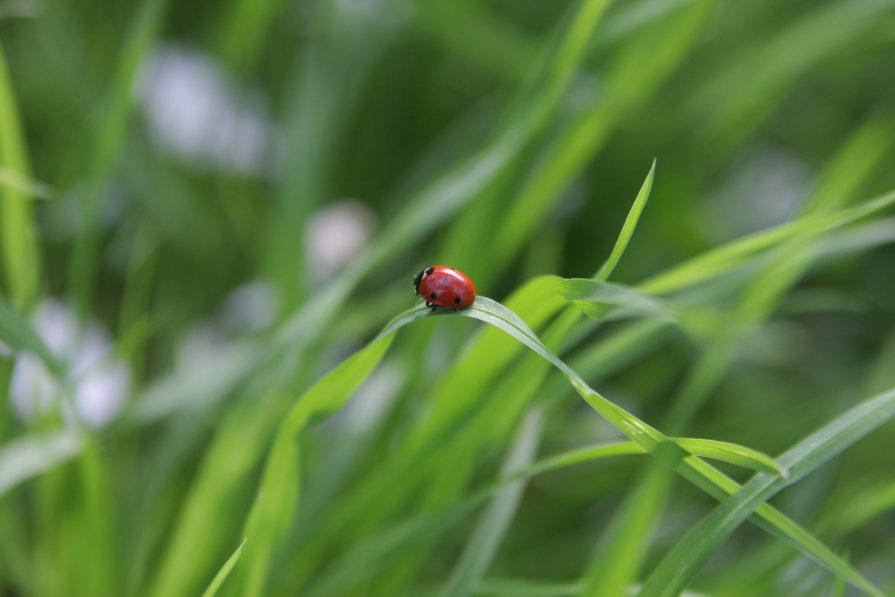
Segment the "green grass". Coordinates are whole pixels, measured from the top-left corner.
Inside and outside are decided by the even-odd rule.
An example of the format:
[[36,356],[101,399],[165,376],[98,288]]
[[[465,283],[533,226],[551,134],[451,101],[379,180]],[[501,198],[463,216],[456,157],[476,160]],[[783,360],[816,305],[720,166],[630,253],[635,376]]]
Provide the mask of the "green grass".
[[[895,594],[895,501],[890,453],[895,381],[895,251],[895,118],[891,66],[895,1],[767,2],[578,0],[558,3],[457,0],[229,1],[211,6],[148,0],[131,5],[91,0],[0,9],[0,419],[0,593],[15,595],[461,596],[672,595],[723,597]],[[179,76],[181,86],[221,77],[204,104],[185,87],[163,114],[190,113],[175,131],[182,139],[203,122],[202,105],[218,105],[197,158],[164,143],[148,104],[165,92],[159,59],[187,50],[218,71]],[[310,243],[319,214],[347,197],[360,200],[372,214],[368,240],[346,262],[328,267]],[[433,263],[449,263],[473,277],[479,297],[470,310],[429,312],[410,292],[412,274]],[[118,365],[128,372],[125,403],[114,420],[95,426],[73,415]],[[249,169],[220,158],[252,150],[251,121],[267,132],[264,155]],[[274,297],[265,314],[252,304],[258,286]],[[18,411],[39,395],[46,407],[30,418]]]

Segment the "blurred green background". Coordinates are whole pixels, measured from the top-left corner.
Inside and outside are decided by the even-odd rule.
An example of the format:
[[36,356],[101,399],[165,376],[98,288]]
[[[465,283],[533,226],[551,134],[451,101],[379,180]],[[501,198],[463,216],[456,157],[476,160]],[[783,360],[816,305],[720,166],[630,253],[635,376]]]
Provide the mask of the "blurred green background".
[[[0,548],[0,595],[256,595],[597,595],[654,594],[664,555],[718,503],[643,456],[626,455],[491,487],[509,472],[552,455],[621,438],[556,372],[509,337],[462,316],[425,317],[398,332],[388,353],[345,361],[415,301],[410,284],[414,273],[434,263],[450,264],[471,275],[481,295],[506,303],[598,392],[668,435],[730,441],[776,456],[869,396],[895,385],[895,222],[888,207],[895,179],[895,2],[888,0],[763,1],[661,0],[526,2],[502,0],[226,0],[222,2],[0,0]],[[895,591],[895,482],[889,413],[852,447],[772,500],[886,594]],[[804,549],[748,523],[724,537],[708,561],[674,577],[700,595],[863,595],[836,563],[810,560]],[[655,159],[650,197],[621,260],[595,277],[600,296],[575,296],[551,276],[588,279],[631,234],[619,232]],[[721,463],[717,466],[741,483],[752,473]],[[755,234],[768,241],[736,245],[736,239]]]

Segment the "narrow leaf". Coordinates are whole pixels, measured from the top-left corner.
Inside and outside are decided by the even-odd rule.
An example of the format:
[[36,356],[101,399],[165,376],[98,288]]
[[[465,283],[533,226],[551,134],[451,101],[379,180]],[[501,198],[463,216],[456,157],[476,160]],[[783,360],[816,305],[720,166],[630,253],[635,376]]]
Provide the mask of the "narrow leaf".
[[608,280],[628,245],[651,192],[656,168],[656,161],[654,160],[643,184],[634,201],[610,255],[594,277],[597,280],[603,281]]
[[208,587],[201,597],[214,597],[221,587],[238,561],[246,544],[245,537],[234,552],[228,559],[217,573]]

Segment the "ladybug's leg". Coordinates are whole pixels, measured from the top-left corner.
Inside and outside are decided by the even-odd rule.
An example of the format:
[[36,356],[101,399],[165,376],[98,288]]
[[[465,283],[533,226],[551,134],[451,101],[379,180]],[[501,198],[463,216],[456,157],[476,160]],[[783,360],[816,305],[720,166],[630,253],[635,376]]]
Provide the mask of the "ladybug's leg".
[[427,301],[425,301],[425,305],[427,308],[431,307],[430,303]]
[[435,306],[437,305],[431,304],[433,305],[429,305],[429,306],[434,314],[437,307]]

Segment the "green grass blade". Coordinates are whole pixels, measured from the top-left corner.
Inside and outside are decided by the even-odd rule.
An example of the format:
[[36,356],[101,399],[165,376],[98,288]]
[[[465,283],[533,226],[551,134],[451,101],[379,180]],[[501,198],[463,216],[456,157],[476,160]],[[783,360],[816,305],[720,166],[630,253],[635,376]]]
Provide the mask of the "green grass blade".
[[[727,68],[709,84],[702,87],[700,94],[690,104],[693,121],[703,123],[707,140],[716,151],[733,147],[771,113],[774,106],[785,97],[792,86],[799,78],[837,55],[876,28],[887,13],[891,14],[892,4],[889,0],[847,0],[822,4],[808,14],[801,14],[797,20],[763,43],[757,44],[731,61]],[[740,89],[738,93],[730,94],[732,88]],[[748,80],[750,85],[743,87],[742,82]]]
[[788,471],[784,468],[773,458],[759,451],[737,444],[715,440],[684,438],[676,438],[674,442],[691,454],[702,457],[720,460],[743,467],[778,475],[785,478],[789,476]]
[[[605,95],[577,112],[550,141],[520,185],[519,194],[501,215],[502,223],[493,240],[478,250],[470,250],[460,255],[470,258],[475,255],[480,262],[483,249],[489,254],[490,269],[506,265],[544,217],[549,208],[580,173],[595,153],[605,144],[611,133],[625,115],[647,100],[679,64],[692,46],[709,14],[713,11],[714,2],[709,0],[694,2],[668,19],[657,23],[628,41],[607,67]],[[491,271],[484,271],[485,279],[491,278]]]
[[240,595],[263,595],[266,578],[277,549],[284,539],[295,512],[301,480],[296,443],[303,429],[313,421],[326,418],[340,409],[375,368],[388,349],[397,330],[427,315],[429,310],[420,305],[396,318],[367,346],[347,359],[325,376],[297,400],[280,426],[266,463],[258,493],[247,520],[245,534],[252,542],[239,576]]
[[[17,185],[0,184],[0,254],[0,258],[12,304],[24,309],[34,300],[40,278],[38,249],[31,215],[32,205],[28,198],[27,190]],[[16,180],[29,180],[28,162],[17,105],[2,46],[0,46],[0,172],[8,173]]]
[[767,230],[760,231],[706,252],[645,281],[638,285],[638,289],[649,294],[664,294],[674,292],[698,284],[742,265],[758,253],[798,235],[815,235],[847,225],[886,209],[895,203],[895,191],[891,191],[853,207],[840,210],[831,214],[822,214],[807,216]]
[[78,311],[81,316],[88,312],[91,301],[95,264],[99,242],[98,217],[103,186],[116,161],[127,128],[132,102],[133,89],[141,62],[150,49],[160,26],[168,0],[144,0],[136,13],[125,40],[104,107],[104,115],[101,128],[97,133],[79,209],[79,226],[76,240],[69,265],[69,278],[70,290],[74,295]]
[[27,351],[38,357],[52,374],[59,380],[64,380],[66,366],[52,351],[20,314],[0,302],[0,340],[9,346],[13,351]]
[[[732,493],[738,485],[708,464],[691,457],[681,459],[679,455],[667,450],[670,442],[662,433],[605,398],[595,391],[572,369],[552,353],[516,315],[498,303],[481,296],[472,308],[463,312],[467,316],[475,318],[495,326],[517,339],[549,362],[561,372],[584,400],[611,424],[647,451],[669,461],[686,478],[711,493],[719,489],[726,493]],[[758,514],[795,544],[807,555],[853,583],[869,584],[846,562],[805,531],[793,532],[797,526],[777,512],[760,508]],[[790,471],[789,483],[797,480],[798,474],[786,459],[780,458],[779,463]]]
[[78,454],[83,446],[82,438],[75,431],[60,431],[51,433],[25,436],[8,442],[0,448],[0,497],[20,483],[28,479],[71,459]]
[[243,540],[231,556],[227,560],[217,573],[208,587],[203,593],[201,597],[214,597],[218,592],[238,562],[246,544],[246,539]]
[[609,256],[593,278],[602,281],[608,280],[628,245],[651,192],[656,168],[656,161],[654,160],[643,184],[637,195]]
[[[621,456],[648,454],[643,447],[632,441],[623,441],[598,444],[559,453],[509,473],[489,485],[458,501],[429,514],[419,515],[356,545],[353,549],[329,569],[312,589],[311,594],[332,594],[346,591],[356,583],[374,576],[388,563],[404,554],[411,553],[418,548],[421,543],[431,539],[473,509],[499,493],[507,486],[538,475],[585,463]],[[744,460],[738,457],[726,458],[730,452],[749,450],[739,446],[721,451],[709,441],[689,438],[674,441],[680,444],[686,441],[696,455],[721,456],[722,460],[739,464]],[[775,517],[775,512],[769,508],[768,517],[774,519],[782,528],[791,522],[784,517]],[[739,486],[725,478],[721,477],[725,482],[720,484],[730,493]],[[712,486],[721,492],[716,496],[728,495],[720,487]]]
[[[723,502],[678,542],[646,582],[641,593],[644,597],[674,596],[694,578],[705,562],[723,541],[729,535],[760,506],[785,487],[799,480],[861,439],[895,416],[895,388],[869,399],[856,406],[806,438],[780,456],[779,462],[791,471],[789,478],[763,473],[758,474],[734,495]],[[872,595],[883,596],[881,592],[865,580],[855,585]]]
[[[519,480],[507,484],[496,492],[486,512],[478,523],[463,551],[462,556],[455,566],[448,584],[443,593],[444,597],[458,597],[471,595],[488,569],[503,537],[518,507],[524,488],[523,482]],[[506,476],[512,474],[515,470],[529,465],[536,451],[541,429],[541,411],[536,409],[529,412],[522,424],[504,465],[502,473]]]
[[566,299],[589,317],[599,320],[609,320],[635,316],[653,318],[668,322],[678,321],[678,316],[674,308],[662,300],[645,294],[631,287],[590,279],[563,279],[563,293]]

